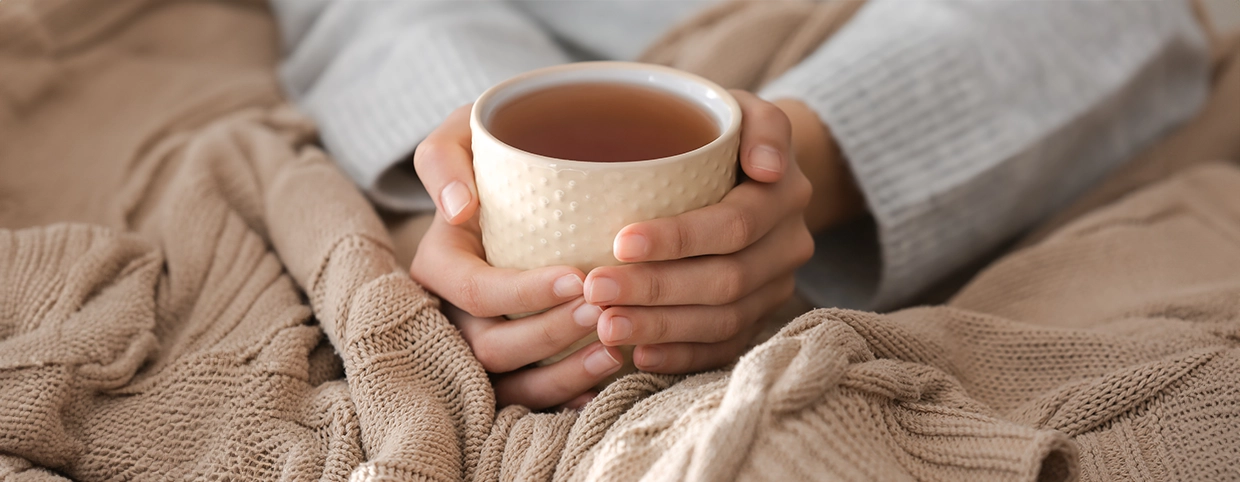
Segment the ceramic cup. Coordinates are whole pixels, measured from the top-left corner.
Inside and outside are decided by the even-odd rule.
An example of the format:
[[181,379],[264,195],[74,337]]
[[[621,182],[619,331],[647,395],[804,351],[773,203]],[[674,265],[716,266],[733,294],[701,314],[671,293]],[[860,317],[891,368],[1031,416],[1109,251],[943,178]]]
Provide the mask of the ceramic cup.
[[[741,112],[737,102],[724,88],[701,77],[667,67],[629,62],[585,62],[544,68],[516,76],[485,91],[474,104],[471,115],[473,162],[480,207],[480,222],[487,261],[495,267],[529,269],[555,265],[571,265],[585,272],[599,266],[620,264],[613,254],[613,240],[620,229],[631,223],[679,214],[718,202],[735,184]],[[541,156],[506,145],[488,132],[488,125],[498,107],[527,93],[566,84],[599,82],[622,83],[649,87],[687,99],[710,115],[721,134],[710,143],[686,153],[658,159],[626,162],[587,162]]]

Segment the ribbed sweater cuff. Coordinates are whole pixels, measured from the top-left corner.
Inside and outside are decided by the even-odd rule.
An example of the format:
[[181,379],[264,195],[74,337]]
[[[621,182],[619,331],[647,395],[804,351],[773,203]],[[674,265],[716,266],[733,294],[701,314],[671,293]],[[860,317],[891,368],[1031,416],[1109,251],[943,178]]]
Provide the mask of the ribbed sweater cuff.
[[397,67],[395,72],[389,72],[386,79],[373,81],[374,85],[340,94],[319,104],[309,104],[310,112],[318,123],[323,143],[345,173],[377,203],[387,208],[403,211],[430,211],[435,209],[434,203],[411,169],[402,169],[399,163],[409,160],[417,144],[436,128],[453,109],[472,100],[471,94],[461,91],[443,95],[426,95],[427,91],[387,86],[401,84],[416,73],[409,67]]
[[282,71],[286,86],[301,106],[317,121],[322,141],[346,174],[378,204],[401,212],[434,210],[434,204],[407,161],[418,143],[436,128],[451,111],[476,99],[486,88],[519,73],[569,60],[545,34],[505,11],[488,11],[474,14],[460,13],[427,24],[423,23],[394,31],[378,31],[360,39],[340,54],[313,87],[303,94],[293,90],[298,76],[306,75],[287,63]]

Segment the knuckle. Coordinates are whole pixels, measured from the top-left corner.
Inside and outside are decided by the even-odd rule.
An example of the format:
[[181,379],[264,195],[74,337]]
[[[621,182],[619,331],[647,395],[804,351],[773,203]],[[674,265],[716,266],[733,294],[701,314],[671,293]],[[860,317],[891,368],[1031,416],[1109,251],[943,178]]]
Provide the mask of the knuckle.
[[725,231],[733,243],[733,247],[738,250],[742,247],[746,246],[752,242],[756,229],[756,221],[751,213],[738,207],[733,207],[728,218]]
[[435,161],[433,160],[441,157],[444,150],[443,146],[432,137],[429,137],[416,146],[413,158],[415,169],[420,174],[424,174],[425,168]]
[[730,303],[740,298],[744,293],[744,286],[746,278],[745,269],[744,265],[740,261],[731,259],[722,260],[723,264],[717,276],[719,284],[716,290],[718,294],[719,298],[715,300],[718,304]]
[[670,342],[671,331],[670,321],[665,310],[658,310],[658,314],[654,316],[652,322],[648,324],[652,329],[649,337],[652,343]]
[[792,127],[790,119],[787,116],[782,110],[772,105],[772,107],[776,112],[772,117],[771,121],[778,129],[785,140],[786,143],[791,134]]
[[797,208],[802,210],[808,206],[813,196],[813,188],[812,184],[804,174],[800,174],[794,177],[794,181],[791,187],[792,201]]
[[415,282],[424,287],[428,286],[423,277],[423,273],[426,271],[425,266],[426,261],[425,256],[422,252],[424,250],[420,250],[415,255],[409,269],[410,276]]
[[683,351],[678,361],[669,353],[668,359],[674,361],[669,366],[670,370],[681,372],[690,371],[697,369],[700,357],[698,351],[690,347],[686,347],[680,351]]
[[755,116],[765,124],[774,124],[779,127],[790,128],[790,122],[787,117],[780,108],[769,102],[763,101],[755,103],[753,107]]
[[513,290],[513,295],[518,305],[524,310],[532,310],[537,309],[536,305],[537,295],[531,291],[535,289],[528,284],[522,283],[515,283]]
[[716,338],[709,341],[716,342],[723,341],[733,338],[741,331],[741,327],[745,324],[745,316],[742,310],[738,307],[734,307],[727,310],[720,323]]
[[664,299],[667,295],[664,285],[663,279],[658,276],[649,276],[646,284],[647,290],[646,297],[649,303],[659,304],[665,301]]
[[551,347],[556,347],[559,343],[559,339],[548,323],[542,323],[540,326],[541,339],[544,346]]
[[674,248],[674,258],[681,258],[691,256],[693,252],[693,233],[687,223],[677,221],[674,225],[674,232],[675,242],[670,243]]
[[748,278],[745,264],[738,260],[732,260],[724,278],[729,282],[730,289],[727,293],[730,300],[736,300],[742,297],[746,293],[745,288],[746,282]]
[[475,356],[486,371],[493,373],[502,373],[508,371],[508,367],[504,366],[504,361],[498,352],[492,344],[486,341],[486,338],[474,339],[470,344]]
[[484,312],[481,292],[481,288],[477,279],[474,275],[469,275],[461,278],[457,285],[455,296],[448,298],[452,303],[473,316],[480,317],[488,316],[489,314]]

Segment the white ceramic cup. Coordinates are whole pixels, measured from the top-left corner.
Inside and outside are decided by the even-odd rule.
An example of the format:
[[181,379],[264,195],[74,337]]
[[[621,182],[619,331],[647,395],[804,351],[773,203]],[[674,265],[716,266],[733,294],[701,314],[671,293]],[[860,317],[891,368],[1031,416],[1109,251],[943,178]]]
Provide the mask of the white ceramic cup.
[[[721,86],[695,75],[662,66],[625,62],[584,62],[544,68],[516,76],[485,91],[474,104],[471,115],[473,163],[480,204],[480,222],[487,261],[495,267],[529,269],[555,265],[572,265],[586,272],[599,266],[620,264],[613,254],[613,241],[620,229],[632,223],[678,214],[719,202],[735,183],[741,114],[737,101]],[[707,112],[716,123],[720,135],[711,142],[690,152],[658,159],[626,162],[590,162],[546,157],[514,148],[495,138],[487,128],[498,107],[525,94],[559,85],[602,82],[630,84],[652,88],[686,99]]]

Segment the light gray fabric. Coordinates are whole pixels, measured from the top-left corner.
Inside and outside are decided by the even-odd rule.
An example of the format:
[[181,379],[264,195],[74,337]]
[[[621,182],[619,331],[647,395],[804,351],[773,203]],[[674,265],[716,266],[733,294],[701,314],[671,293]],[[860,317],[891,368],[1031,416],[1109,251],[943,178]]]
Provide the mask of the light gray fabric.
[[[808,103],[833,130],[857,176],[876,221],[878,256],[859,257],[839,247],[857,243],[853,234],[842,232],[820,234],[818,256],[798,276],[803,293],[817,305],[872,309],[895,307],[942,277],[998,245],[1079,192],[1125,158],[1198,110],[1207,90],[1207,49],[1201,32],[1185,2],[993,2],[872,0],[848,25],[808,59],[759,93],[766,98],[795,97]],[[517,73],[550,64],[589,58],[632,59],[669,27],[711,1],[644,1],[516,2],[273,0],[289,53],[281,71],[288,93],[318,121],[324,142],[342,167],[378,203],[392,209],[427,210],[434,207],[406,163],[394,169],[450,110],[476,98],[486,87]]]
[[674,25],[714,4],[719,0],[513,0],[516,5],[552,33],[560,42],[584,59],[635,60],[651,44]]
[[[816,305],[852,304],[857,294],[831,299],[842,280],[878,279],[862,309],[895,309],[932,283],[989,251],[1067,202],[1135,152],[1196,112],[1208,94],[1209,55],[1205,37],[1186,2],[908,2],[879,0],[867,5],[830,41],[809,58],[764,89],[765,98],[793,97],[806,101],[829,127],[847,156],[876,221],[882,262],[879,276],[843,277],[823,269],[802,270],[799,284]],[[855,252],[819,249],[819,261],[809,266],[849,264]]]
[[517,73],[570,60],[553,41],[550,34],[510,4],[491,1],[338,1],[277,0],[272,3],[287,42],[287,57],[281,68],[281,77],[290,96],[317,121],[323,142],[345,172],[380,205],[399,210],[431,210],[435,207],[410,171],[394,168],[450,111],[475,99],[484,89]]

